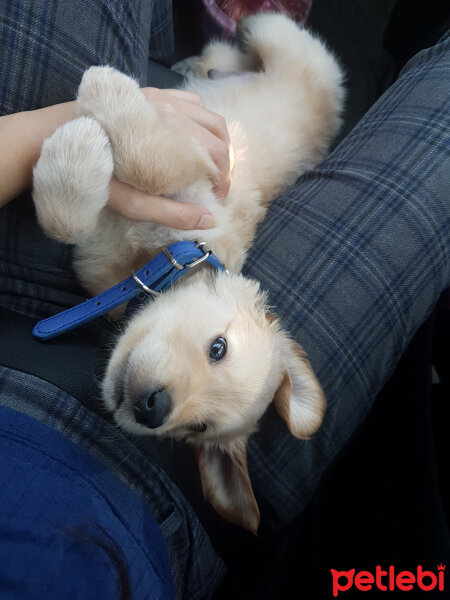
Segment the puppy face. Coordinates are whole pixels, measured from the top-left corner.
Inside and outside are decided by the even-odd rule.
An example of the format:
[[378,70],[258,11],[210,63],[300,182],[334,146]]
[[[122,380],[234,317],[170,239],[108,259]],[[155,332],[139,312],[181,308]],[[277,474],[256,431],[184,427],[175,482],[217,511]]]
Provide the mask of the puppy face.
[[319,385],[301,351],[281,330],[276,319],[266,313],[264,299],[258,284],[239,275],[228,275],[205,270],[157,298],[135,316],[114,350],[103,384],[104,400],[119,425],[134,433],[166,435],[194,444],[205,494],[219,513],[229,520],[256,531],[259,523],[259,513],[247,473],[245,443],[249,435],[256,430],[258,421],[271,401],[275,402],[278,411],[295,437],[307,437],[319,427],[324,413],[324,399]]

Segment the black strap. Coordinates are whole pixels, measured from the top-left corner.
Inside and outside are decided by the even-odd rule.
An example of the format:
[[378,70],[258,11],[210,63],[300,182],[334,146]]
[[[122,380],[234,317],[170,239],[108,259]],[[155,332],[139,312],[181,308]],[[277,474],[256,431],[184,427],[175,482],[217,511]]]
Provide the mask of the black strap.
[[99,406],[93,406],[87,399],[94,398],[98,392],[93,375],[104,354],[101,348],[97,347],[74,335],[67,335],[63,338],[46,342],[42,342],[34,338],[31,332],[37,320],[27,316],[0,307],[0,364],[38,377],[56,386],[78,399],[83,399],[84,404],[89,403],[88,408],[98,411]]
[[[56,339],[44,342],[35,339],[31,333],[37,320],[0,307],[0,364],[33,375],[50,383],[72,395],[88,408],[109,421],[109,416],[98,400],[99,392],[96,382],[101,380],[102,371],[107,361],[108,354],[105,349],[97,346],[85,337],[92,334],[92,325],[83,332],[83,328],[77,330],[77,334],[67,333]],[[136,442],[141,444],[149,456],[153,456],[155,461],[175,483],[190,503],[207,532],[217,552],[230,567],[238,560],[242,552],[254,552],[257,543],[257,538],[242,528],[229,524],[218,515],[203,496],[197,467],[192,453],[187,445],[167,439],[161,439],[150,436],[143,436]],[[263,509],[263,502],[258,498],[259,507]]]
[[147,79],[148,85],[162,89],[169,88],[179,88],[183,83],[184,77],[178,73],[149,59],[147,67]]

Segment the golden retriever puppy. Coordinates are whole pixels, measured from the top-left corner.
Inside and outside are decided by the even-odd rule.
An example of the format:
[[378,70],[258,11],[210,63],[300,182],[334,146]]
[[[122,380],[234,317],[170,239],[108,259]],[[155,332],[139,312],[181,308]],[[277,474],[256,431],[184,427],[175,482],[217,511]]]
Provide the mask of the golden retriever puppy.
[[[195,447],[204,493],[218,512],[229,520],[256,532],[260,518],[247,470],[246,441],[272,400],[293,436],[306,439],[319,428],[326,408],[323,393],[299,345],[291,340],[268,309],[258,283],[239,274],[256,229],[270,201],[301,174],[321,160],[339,126],[343,100],[342,73],[336,61],[320,41],[282,15],[262,14],[246,18],[238,28],[238,47],[220,41],[209,44],[200,58],[191,60],[192,73],[184,88],[200,95],[206,107],[225,117],[234,150],[235,162],[229,194],[224,204],[219,203],[212,190],[216,166],[198,141],[162,123],[154,106],[146,100],[135,81],[109,67],[93,67],[84,74],[78,93],[79,118],[61,127],[44,145],[34,173],[34,199],[40,224],[52,238],[77,244],[75,266],[81,282],[95,295],[129,276],[169,244],[181,240],[203,240],[228,269],[229,274],[201,265],[135,314],[114,348],[103,383],[103,399],[120,426],[133,433],[163,435],[185,440]],[[164,194],[183,202],[195,202],[209,208],[217,227],[206,231],[178,231],[158,224],[130,222],[107,208],[109,183],[113,173],[121,180],[151,194]],[[212,81],[206,77],[210,69],[249,72]]]

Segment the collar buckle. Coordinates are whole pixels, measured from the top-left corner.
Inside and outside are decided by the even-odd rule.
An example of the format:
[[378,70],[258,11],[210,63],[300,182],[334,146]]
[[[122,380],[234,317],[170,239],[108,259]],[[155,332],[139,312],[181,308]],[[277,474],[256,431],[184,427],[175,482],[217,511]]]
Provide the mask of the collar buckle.
[[[207,242],[195,242],[195,249],[202,249],[203,255],[189,263],[187,263],[183,266],[177,261],[167,247],[163,248],[163,252],[164,254],[174,267],[181,271],[187,268],[191,269],[197,266],[208,259],[211,256],[212,252],[211,250],[205,250],[204,247]],[[136,280],[139,284],[141,283]]]

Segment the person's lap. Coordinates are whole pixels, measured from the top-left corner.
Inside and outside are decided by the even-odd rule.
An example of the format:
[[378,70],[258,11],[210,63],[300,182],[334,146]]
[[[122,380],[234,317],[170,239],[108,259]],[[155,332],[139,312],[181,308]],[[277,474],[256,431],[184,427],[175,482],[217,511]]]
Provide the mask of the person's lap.
[[[155,33],[151,46],[156,45],[155,59],[168,61],[171,50],[171,24],[167,16],[169,3],[160,0],[128,4],[120,1],[32,2],[11,3],[0,1],[0,64],[7,75],[0,89],[0,114],[32,109],[59,102],[73,100],[84,70],[93,64],[109,64],[139,79],[142,85],[147,85],[150,31]],[[214,551],[205,531],[187,501],[158,464],[158,460],[147,446],[144,438],[137,441],[119,432],[116,427],[90,409],[102,412],[97,390],[92,398],[92,384],[76,397],[36,377],[31,369],[24,373],[11,367],[3,350],[0,362],[10,368],[0,366],[0,404],[29,415],[58,431],[87,451],[138,493],[147,507],[157,520],[167,544],[177,597],[198,597],[211,592],[223,574],[223,564]],[[44,317],[84,300],[84,292],[71,269],[72,247],[56,243],[46,238],[37,224],[30,195],[26,193],[0,210],[0,305],[7,310],[0,318],[12,320],[12,331],[18,332],[20,314],[35,318]],[[106,319],[101,319],[88,332],[76,332],[76,345],[84,344],[86,353],[97,353],[114,330]],[[68,377],[78,378],[76,366],[67,362]],[[54,361],[54,369],[63,368],[63,362]]]
[[335,151],[320,165],[305,175],[274,202],[259,230],[244,272],[262,281],[269,294],[269,301],[283,318],[284,325],[304,346],[324,388],[329,405],[323,426],[310,442],[291,439],[273,414],[268,414],[259,433],[250,440],[250,472],[255,485],[264,488],[282,523],[303,509],[325,468],[367,413],[373,401],[393,370],[416,330],[432,311],[442,291],[449,285],[450,209],[447,190],[450,186],[448,76],[450,65],[450,41],[448,37],[433,49],[425,51],[413,59],[397,81],[366,115]]

